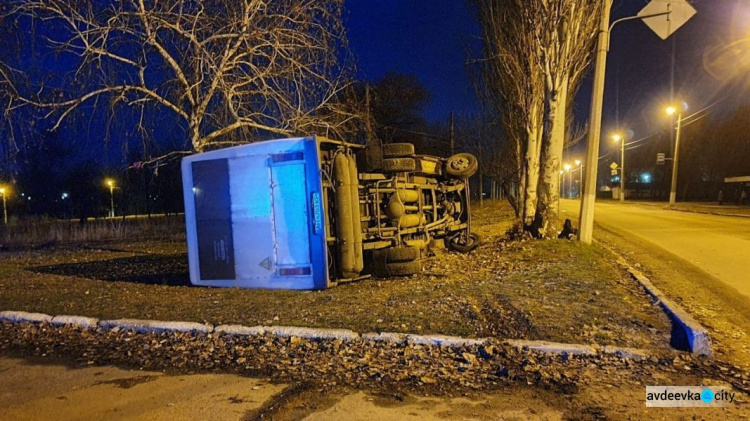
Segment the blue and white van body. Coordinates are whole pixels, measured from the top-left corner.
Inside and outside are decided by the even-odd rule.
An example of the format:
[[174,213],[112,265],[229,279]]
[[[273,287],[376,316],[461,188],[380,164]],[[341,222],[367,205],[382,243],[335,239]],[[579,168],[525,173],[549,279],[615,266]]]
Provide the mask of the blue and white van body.
[[182,160],[182,170],[190,279],[192,284],[204,286],[280,289],[323,289],[329,287],[324,207],[322,203],[322,185],[318,143],[314,136],[266,141],[188,156]]

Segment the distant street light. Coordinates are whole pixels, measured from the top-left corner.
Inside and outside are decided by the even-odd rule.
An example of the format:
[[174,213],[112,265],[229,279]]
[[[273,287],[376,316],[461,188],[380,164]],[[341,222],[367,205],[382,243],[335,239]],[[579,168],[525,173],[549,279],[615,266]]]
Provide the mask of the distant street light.
[[620,202],[624,202],[625,196],[625,178],[624,155],[624,151],[625,141],[624,137],[619,134],[613,134],[612,139],[616,142],[620,142],[621,147],[620,176],[620,192],[619,199],[620,197]]
[[115,185],[114,181],[110,179],[106,179],[106,183],[109,187],[110,193],[110,217],[114,218],[115,216],[113,193]]
[[7,225],[8,221],[7,215],[6,198],[6,188],[2,187],[0,187],[0,195],[2,195],[3,211],[3,215],[4,225]]
[[673,106],[666,107],[666,113],[671,116],[677,113],[677,122],[676,131],[675,148],[673,160],[672,176],[670,193],[670,197],[669,201],[670,205],[674,205],[676,201],[677,178],[678,168],[678,161],[681,129],[682,113],[679,109]]

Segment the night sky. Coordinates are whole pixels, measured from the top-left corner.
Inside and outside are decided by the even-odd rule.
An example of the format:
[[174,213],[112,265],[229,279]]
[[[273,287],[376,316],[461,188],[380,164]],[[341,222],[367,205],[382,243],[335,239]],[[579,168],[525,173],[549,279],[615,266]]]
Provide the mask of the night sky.
[[[731,81],[717,80],[703,69],[703,56],[709,48],[727,43],[741,34],[746,37],[750,32],[750,2],[743,0],[696,0],[691,2],[698,12],[688,23],[677,31],[675,40],[663,41],[641,21],[621,23],[613,30],[606,83],[603,134],[616,130],[618,115],[621,129],[630,131],[635,138],[647,135],[666,123],[662,109],[669,102],[672,46],[675,41],[675,98],[684,100],[689,106],[689,113],[725,98],[714,110],[720,112],[747,98],[747,90],[732,88]],[[347,22],[350,45],[359,62],[358,76],[367,80],[376,80],[390,70],[416,75],[432,94],[432,101],[427,108],[425,117],[431,121],[446,121],[450,112],[475,113],[479,108],[466,67],[470,55],[467,51],[480,49],[480,28],[474,19],[471,3],[459,0],[410,0],[349,0]],[[591,76],[584,81],[576,99],[575,116],[582,125],[588,118]],[[647,4],[647,0],[615,0],[612,11],[612,19],[634,15]],[[580,145],[571,153],[582,155],[584,145]]]
[[[447,122],[451,111],[460,114],[477,113],[479,106],[467,69],[472,58],[478,58],[481,53],[480,29],[475,20],[472,0],[346,0],[345,20],[351,48],[357,60],[357,78],[374,81],[391,71],[416,75],[433,96],[425,111],[425,117],[430,123]],[[618,26],[613,30],[606,83],[603,136],[616,130],[629,131],[633,139],[645,136],[669,123],[663,114],[664,107],[669,101],[672,40],[663,41],[641,21],[630,21]],[[689,113],[721,100],[711,111],[718,113],[731,109],[748,98],[748,84],[737,88],[737,81],[719,80],[704,71],[703,56],[709,48],[727,44],[734,39],[750,36],[750,0],[692,0],[698,12],[676,35],[675,96],[689,104]],[[80,150],[114,165],[129,164],[118,139],[107,145],[101,142],[101,129],[88,134],[74,133],[80,128],[66,127],[59,136],[79,139]],[[591,76],[585,79],[577,96],[574,110],[577,125],[584,125],[588,118]],[[647,4],[647,0],[614,0],[612,19],[634,15]],[[568,154],[582,157],[585,146],[583,141]],[[181,144],[181,139],[166,139],[167,143]],[[606,142],[602,142],[602,149],[613,147]],[[169,133],[173,137],[179,137],[178,133]]]

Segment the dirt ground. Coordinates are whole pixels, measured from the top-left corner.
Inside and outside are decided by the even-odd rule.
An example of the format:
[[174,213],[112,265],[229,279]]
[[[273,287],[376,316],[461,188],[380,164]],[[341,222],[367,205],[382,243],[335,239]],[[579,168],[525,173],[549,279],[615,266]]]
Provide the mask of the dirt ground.
[[0,254],[0,308],[54,314],[70,314],[104,318],[130,318],[195,321],[251,325],[287,325],[344,328],[362,332],[379,331],[434,333],[463,336],[540,339],[556,341],[664,349],[669,340],[670,324],[667,318],[632,279],[613,263],[613,257],[602,249],[570,241],[512,242],[504,238],[512,219],[509,207],[503,203],[487,203],[483,209],[476,209],[473,226],[484,239],[483,245],[469,254],[442,252],[424,262],[422,273],[408,278],[372,279],[315,292],[273,291],[189,287],[185,246],[183,242],[140,241],[69,246]]
[[[670,419],[750,420],[747,398],[727,408],[645,408],[643,387],[637,376],[589,382],[570,394],[534,386],[514,384],[484,392],[461,392],[451,396],[438,396],[427,393],[410,392],[389,388],[370,388],[354,389],[343,386],[326,387],[312,382],[288,383],[274,382],[267,378],[225,374],[170,374],[159,371],[137,370],[108,366],[74,365],[62,360],[1,357],[0,362],[0,418],[4,420],[48,420],[53,413],[56,420],[125,420],[138,419],[161,420],[184,419],[221,420],[371,420],[378,419],[401,420],[597,420]],[[655,381],[693,384],[700,379],[688,374],[667,375],[659,374]]]

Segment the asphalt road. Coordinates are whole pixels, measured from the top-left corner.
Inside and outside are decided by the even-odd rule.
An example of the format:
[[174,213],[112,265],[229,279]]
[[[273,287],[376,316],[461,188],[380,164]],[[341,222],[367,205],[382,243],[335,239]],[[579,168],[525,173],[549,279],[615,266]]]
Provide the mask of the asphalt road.
[[[750,218],[733,217],[666,210],[658,206],[629,203],[624,204],[598,202],[595,208],[595,224],[612,231],[637,237],[688,261],[733,288],[746,297],[750,297]],[[574,216],[573,221],[576,226],[579,207],[578,200],[563,200],[561,204],[561,213]]]

